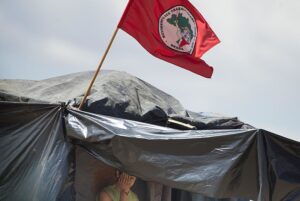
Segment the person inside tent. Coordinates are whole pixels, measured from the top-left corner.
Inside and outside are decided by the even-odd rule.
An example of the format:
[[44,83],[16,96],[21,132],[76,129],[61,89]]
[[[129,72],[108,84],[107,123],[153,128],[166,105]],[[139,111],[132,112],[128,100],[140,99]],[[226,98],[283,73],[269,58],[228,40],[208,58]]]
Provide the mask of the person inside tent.
[[138,197],[135,193],[131,191],[131,189],[134,184],[136,180],[135,176],[128,175],[127,173],[116,170],[116,182],[112,185],[106,187],[100,192],[98,201],[138,201]]

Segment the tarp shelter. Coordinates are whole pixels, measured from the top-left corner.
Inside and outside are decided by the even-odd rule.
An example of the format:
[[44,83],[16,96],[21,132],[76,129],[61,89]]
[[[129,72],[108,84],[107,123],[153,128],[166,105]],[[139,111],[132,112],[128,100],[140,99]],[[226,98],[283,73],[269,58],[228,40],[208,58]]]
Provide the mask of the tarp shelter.
[[[144,82],[119,72],[106,72],[110,77],[104,82],[96,84],[84,111],[78,111],[64,104],[46,103],[47,99],[40,98],[50,90],[41,90],[49,87],[53,90],[65,88],[69,89],[68,81],[76,83],[74,76],[84,77],[79,74],[36,82],[25,86],[23,92],[8,91],[4,81],[0,82],[1,91],[0,118],[0,200],[24,201],[73,200],[93,200],[101,188],[111,182],[108,176],[113,173],[111,166],[123,170],[140,178],[134,188],[141,200],[162,201],[179,201],[188,200],[197,201],[218,199],[223,200],[295,201],[300,200],[300,143],[261,129],[256,129],[233,118],[220,117],[187,111],[172,97]],[[196,130],[182,130],[166,127],[169,117],[195,126]],[[56,99],[67,96],[77,97],[74,91],[60,97],[58,93]],[[71,104],[76,104],[77,99],[69,98]],[[31,97],[30,90],[37,96]],[[99,93],[102,97],[93,99]],[[28,97],[21,95],[27,91]],[[91,113],[91,107],[97,112]]]

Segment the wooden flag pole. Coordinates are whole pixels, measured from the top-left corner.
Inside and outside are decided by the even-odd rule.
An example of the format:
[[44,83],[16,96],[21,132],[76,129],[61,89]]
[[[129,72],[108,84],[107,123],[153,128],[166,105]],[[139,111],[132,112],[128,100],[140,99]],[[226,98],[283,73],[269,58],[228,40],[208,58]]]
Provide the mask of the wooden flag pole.
[[89,95],[91,89],[98,75],[104,61],[111,47],[114,40],[119,29],[118,27],[117,27],[114,32],[106,49],[98,65],[98,67],[95,73],[93,78],[90,83],[88,89],[87,89],[83,99],[80,104],[79,106],[79,110],[81,110],[86,100],[88,95]]

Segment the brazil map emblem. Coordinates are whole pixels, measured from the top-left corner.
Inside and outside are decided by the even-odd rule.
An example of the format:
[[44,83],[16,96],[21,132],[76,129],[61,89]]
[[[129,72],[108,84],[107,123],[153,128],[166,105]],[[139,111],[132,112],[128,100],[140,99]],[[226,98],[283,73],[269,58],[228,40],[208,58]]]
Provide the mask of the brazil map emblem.
[[194,49],[195,44],[197,37],[197,26],[194,18],[190,12],[186,8],[182,6],[175,6],[162,14],[159,20],[159,33],[162,40],[168,47],[174,50],[181,52],[192,54]]

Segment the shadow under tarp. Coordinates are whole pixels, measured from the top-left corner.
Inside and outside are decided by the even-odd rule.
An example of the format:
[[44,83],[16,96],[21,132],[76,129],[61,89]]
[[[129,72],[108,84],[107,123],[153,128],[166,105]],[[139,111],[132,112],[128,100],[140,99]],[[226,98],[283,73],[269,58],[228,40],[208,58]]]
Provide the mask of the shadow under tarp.
[[[93,157],[83,148],[76,146],[76,172],[74,181],[76,194],[76,201],[87,201],[85,200],[97,201],[98,196],[102,189],[107,186],[115,183],[115,168],[109,166]],[[132,191],[136,193],[140,201],[247,201],[250,199],[216,199],[205,197],[200,194],[193,193],[177,189],[173,189],[156,182],[148,181],[144,181],[139,178],[137,178],[136,182],[132,189]]]
[[[93,157],[89,153],[79,146],[76,146],[76,168],[75,181],[76,201],[86,201],[88,200],[95,201],[102,189],[107,186],[115,183],[115,171],[116,169],[111,166],[109,166]],[[167,187],[155,182],[144,181],[138,178],[132,190],[138,195],[139,200],[144,201],[171,201],[171,188]]]

